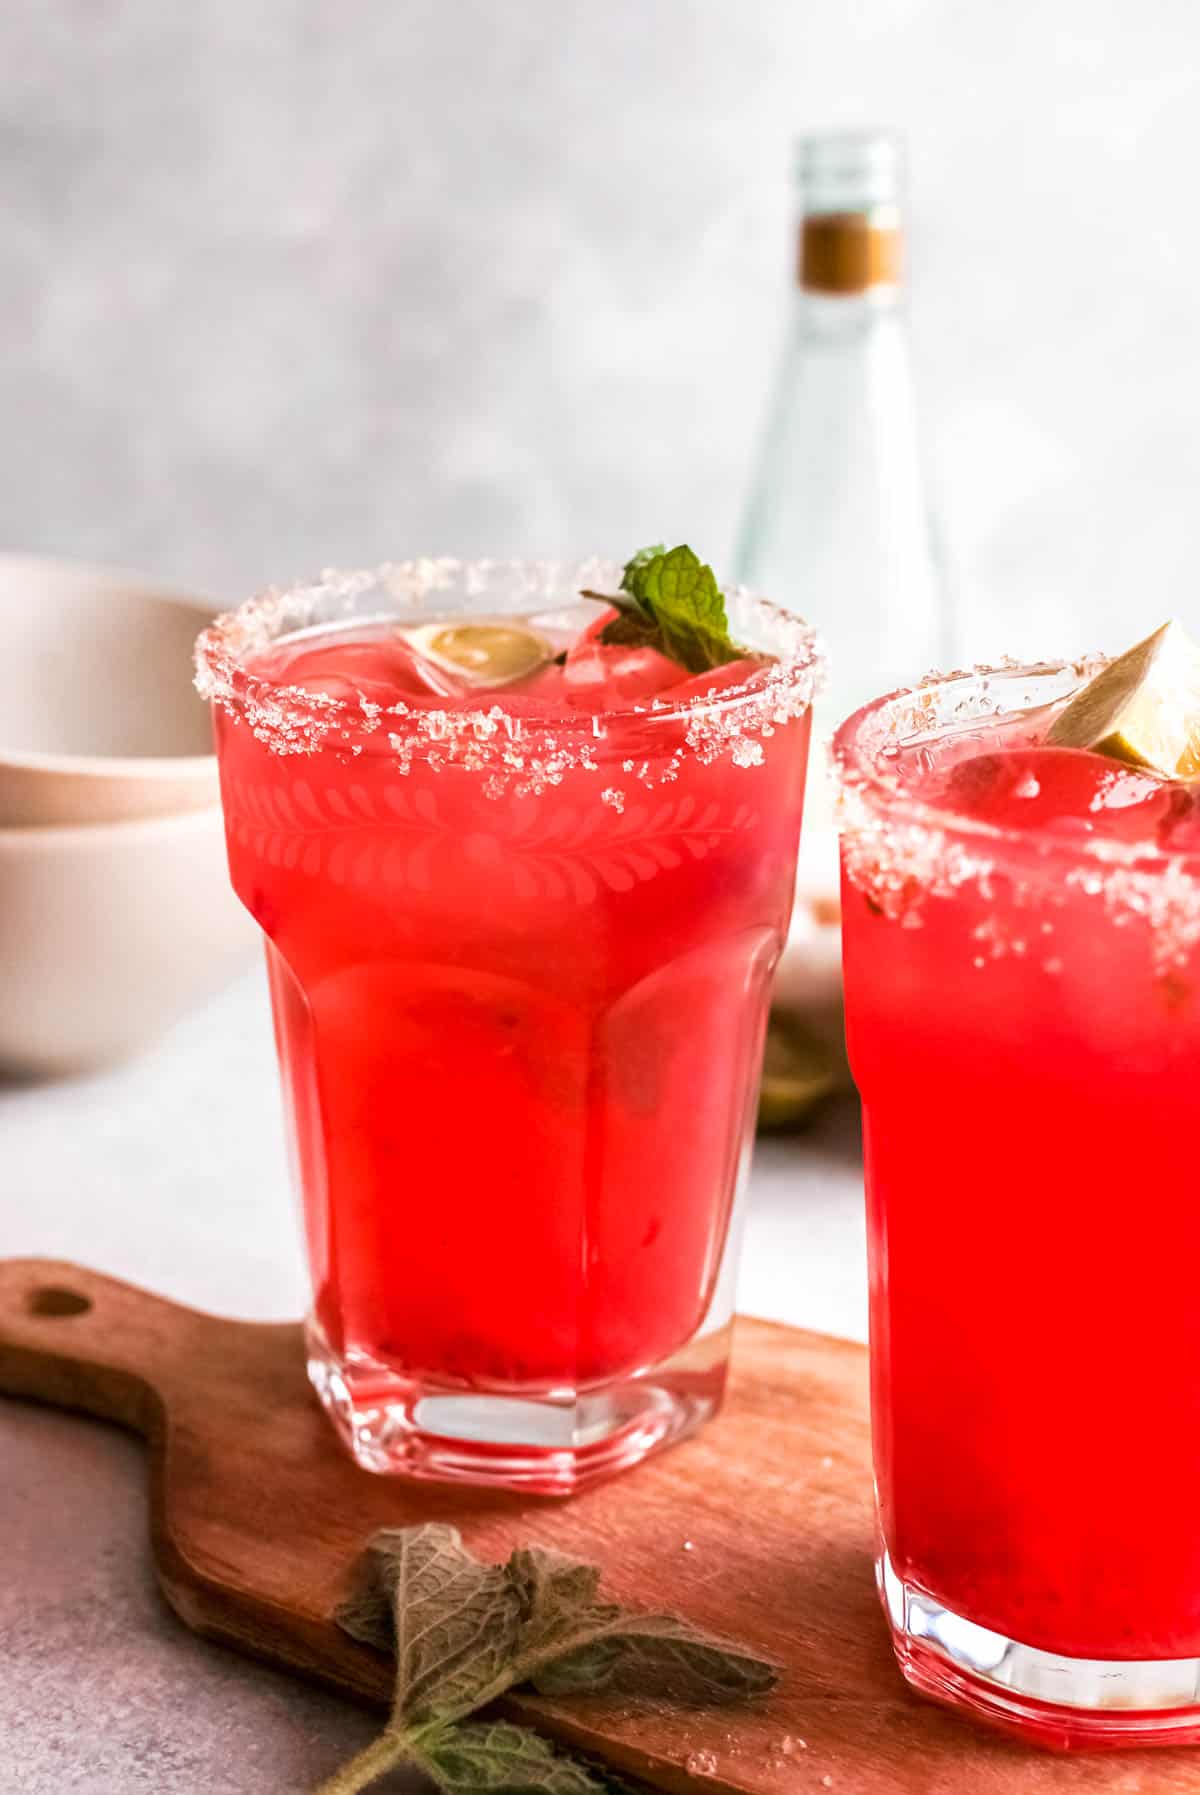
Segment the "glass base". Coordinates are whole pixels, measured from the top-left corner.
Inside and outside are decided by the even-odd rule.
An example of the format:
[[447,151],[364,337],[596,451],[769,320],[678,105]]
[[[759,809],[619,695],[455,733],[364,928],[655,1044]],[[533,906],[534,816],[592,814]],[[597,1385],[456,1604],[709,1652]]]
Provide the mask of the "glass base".
[[605,1386],[534,1394],[471,1390],[406,1376],[362,1354],[338,1355],[312,1320],[307,1327],[308,1375],[337,1432],[358,1465],[369,1472],[500,1487],[565,1497],[594,1481],[637,1464],[648,1455],[687,1436],[715,1414],[722,1400],[729,1351],[730,1327],[699,1337],[663,1364]]
[[897,1576],[885,1550],[877,1563],[878,1582],[900,1668],[907,1681],[919,1692],[1042,1745],[1060,1749],[1200,1743],[1200,1658],[1110,1661],[1067,1657],[1025,1645],[971,1622]]

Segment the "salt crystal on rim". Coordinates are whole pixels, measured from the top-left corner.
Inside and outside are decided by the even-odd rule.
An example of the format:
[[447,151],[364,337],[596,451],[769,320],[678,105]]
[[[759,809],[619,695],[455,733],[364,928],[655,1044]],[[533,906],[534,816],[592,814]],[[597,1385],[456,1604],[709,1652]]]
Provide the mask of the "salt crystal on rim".
[[707,763],[726,755],[739,767],[762,762],[761,738],[808,709],[820,680],[822,661],[815,634],[804,622],[739,586],[726,592],[733,627],[755,650],[772,656],[740,684],[672,703],[669,697],[593,717],[577,712],[535,717],[507,712],[499,695],[490,693],[487,709],[435,710],[399,703],[382,711],[361,696],[344,700],[254,674],[253,659],[280,640],[310,629],[409,616],[414,612],[453,614],[482,599],[492,613],[530,615],[585,589],[616,590],[621,567],[595,559],[572,564],[547,561],[462,561],[446,558],[388,564],[372,570],[327,573],[314,583],[267,591],[216,621],[196,643],[196,684],[200,694],[246,724],[267,749],[279,755],[361,751],[365,737],[380,729],[401,774],[413,761],[485,772],[487,796],[539,794],[571,772],[608,773],[613,758],[612,737],[627,755],[630,729],[640,724],[652,753],[664,726],[682,722],[685,748],[662,741],[663,754],[644,760],[638,776],[645,785],[675,780],[683,751]]
[[[833,757],[845,876],[880,912],[908,927],[920,927],[927,900],[945,899],[970,883],[988,900],[1002,874],[1007,907],[1062,909],[1068,892],[1099,901],[1115,927],[1141,920],[1149,926],[1153,969],[1159,976],[1188,961],[1200,941],[1200,858],[1166,852],[1157,843],[1070,836],[994,824],[929,801],[907,783],[896,763],[897,751],[1050,706],[1060,706],[1107,662],[1093,655],[1077,661],[1023,665],[1012,661],[947,675],[932,674],[914,689],[893,694],[858,712],[836,734]],[[992,935],[989,954],[1025,952],[1024,931],[1013,939]],[[1043,961],[1047,973],[1061,972],[1060,959]],[[1040,920],[1041,933],[1052,933],[1053,922]]]

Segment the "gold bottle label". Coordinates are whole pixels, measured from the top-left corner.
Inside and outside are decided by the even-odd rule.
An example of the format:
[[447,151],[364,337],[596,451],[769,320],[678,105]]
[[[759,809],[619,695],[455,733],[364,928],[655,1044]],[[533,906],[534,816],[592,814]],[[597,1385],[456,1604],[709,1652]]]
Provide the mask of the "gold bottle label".
[[902,241],[895,212],[889,207],[870,212],[842,212],[811,214],[802,219],[797,273],[802,287],[813,292],[841,295],[859,293],[878,286],[894,286],[900,282]]

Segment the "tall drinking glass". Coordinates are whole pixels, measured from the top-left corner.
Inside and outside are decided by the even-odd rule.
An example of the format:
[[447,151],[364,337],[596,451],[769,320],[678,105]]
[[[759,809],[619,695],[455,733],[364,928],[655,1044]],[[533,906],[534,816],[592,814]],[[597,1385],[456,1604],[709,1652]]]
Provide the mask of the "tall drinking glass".
[[1012,668],[950,678],[868,706],[843,725],[834,744],[843,790],[844,952],[848,1045],[863,1104],[870,1260],[872,1389],[881,1590],[902,1672],[916,1688],[1050,1743],[1100,1745],[1200,1738],[1200,1187],[1196,1169],[1195,1088],[1200,1066],[1200,814],[1187,790],[1095,755],[1030,746],[1095,665]]
[[303,1204],[314,1293],[308,1340],[310,1378],[352,1454],[365,1468],[565,1492],[677,1438],[715,1412],[725,1377],[738,1228],[769,986],[788,918],[806,762],[815,652],[800,621],[740,592],[730,596],[732,629],[756,654],[697,678],[648,650],[602,650],[582,588],[614,590],[619,568],[427,561],[342,577],[252,601],[200,639],[199,685],[214,701],[232,883],[264,931],[294,1171]]

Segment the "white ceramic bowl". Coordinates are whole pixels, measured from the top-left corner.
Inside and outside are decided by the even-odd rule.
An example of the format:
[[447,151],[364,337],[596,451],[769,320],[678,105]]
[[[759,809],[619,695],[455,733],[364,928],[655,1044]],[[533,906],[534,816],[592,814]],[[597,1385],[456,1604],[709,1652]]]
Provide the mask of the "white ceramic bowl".
[[218,802],[218,784],[208,711],[192,688],[192,645],[197,634],[219,607],[197,597],[157,587],[141,576],[39,557],[0,556],[0,822],[0,827],[106,822],[206,808]]
[[259,933],[229,887],[221,809],[212,807],[183,815],[77,827],[0,829],[0,1073],[34,1076],[86,1069],[134,1050],[164,1030],[195,1002],[220,988],[254,953]]

